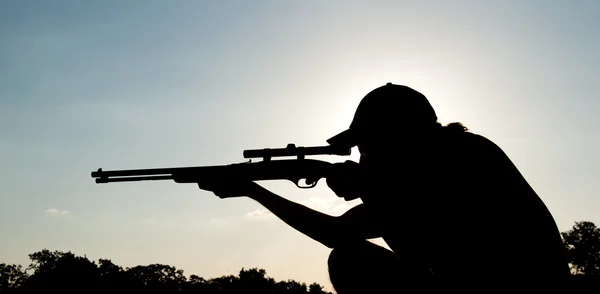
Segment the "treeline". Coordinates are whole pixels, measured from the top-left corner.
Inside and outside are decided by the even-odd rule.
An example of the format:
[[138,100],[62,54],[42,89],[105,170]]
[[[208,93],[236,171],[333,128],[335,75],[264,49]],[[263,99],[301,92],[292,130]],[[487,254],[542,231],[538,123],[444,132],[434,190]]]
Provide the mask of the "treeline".
[[267,276],[265,270],[257,268],[246,269],[242,268],[237,275],[225,275],[220,277],[207,279],[194,275],[186,277],[183,271],[172,266],[160,264],[140,265],[129,268],[124,268],[113,263],[108,259],[99,259],[98,263],[91,261],[86,257],[77,256],[70,252],[50,251],[45,249],[28,255],[32,262],[29,267],[24,268],[20,265],[0,264],[0,293],[40,293],[49,291],[64,292],[77,291],[81,293],[87,292],[106,293],[192,293],[217,294],[250,293],[295,294],[313,293],[318,294],[332,294],[317,283],[308,284],[292,280],[277,281]]
[[[31,263],[27,268],[17,265],[0,264],[0,293],[42,293],[42,291],[68,291],[118,293],[126,292],[133,293],[191,293],[218,294],[249,293],[280,294],[327,293],[322,286],[317,283],[308,284],[292,280],[277,281],[267,276],[265,270],[257,268],[246,269],[242,268],[237,275],[225,275],[220,277],[207,279],[194,275],[186,277],[183,271],[172,266],[159,264],[142,265],[126,268],[113,264],[110,259],[99,259],[98,263],[91,261],[86,257],[77,256],[70,252],[50,251],[46,249],[29,255]],[[600,289],[600,230],[591,221],[576,222],[572,229],[561,233],[565,250],[572,273],[575,288],[589,288]]]

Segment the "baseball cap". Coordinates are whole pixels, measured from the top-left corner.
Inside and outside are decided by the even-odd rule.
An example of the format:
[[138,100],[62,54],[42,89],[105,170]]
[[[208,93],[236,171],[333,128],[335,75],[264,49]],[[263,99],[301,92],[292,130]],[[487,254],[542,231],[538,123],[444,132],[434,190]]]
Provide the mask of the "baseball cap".
[[435,124],[437,121],[436,113],[427,98],[421,93],[407,86],[388,83],[385,85],[377,88],[368,93],[361,101],[358,106],[353,119],[348,129],[334,136],[327,140],[330,145],[346,147],[350,148],[356,146],[361,138],[366,134],[371,135],[383,135],[401,126],[409,126],[413,130],[417,130]]

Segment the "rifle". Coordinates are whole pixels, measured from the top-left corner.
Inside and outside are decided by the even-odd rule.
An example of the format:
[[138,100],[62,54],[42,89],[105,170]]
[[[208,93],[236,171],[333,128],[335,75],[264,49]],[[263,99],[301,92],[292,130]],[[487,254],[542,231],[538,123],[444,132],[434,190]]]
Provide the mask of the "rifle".
[[[331,146],[317,146],[305,147],[289,144],[284,148],[271,148],[244,150],[243,158],[262,158],[262,161],[254,162],[250,159],[248,162],[236,163],[224,165],[163,168],[120,170],[103,171],[101,167],[90,174],[97,183],[167,180],[172,180],[178,183],[197,183],[203,181],[209,181],[223,177],[233,177],[243,180],[257,181],[262,180],[288,180],[293,182],[300,188],[313,188],[321,178],[326,178],[333,164],[329,162],[312,159],[306,159],[306,156],[315,155],[351,155],[351,149]],[[285,157],[294,155],[297,159],[271,160],[275,157]],[[301,181],[304,179],[307,186],[301,186]]]

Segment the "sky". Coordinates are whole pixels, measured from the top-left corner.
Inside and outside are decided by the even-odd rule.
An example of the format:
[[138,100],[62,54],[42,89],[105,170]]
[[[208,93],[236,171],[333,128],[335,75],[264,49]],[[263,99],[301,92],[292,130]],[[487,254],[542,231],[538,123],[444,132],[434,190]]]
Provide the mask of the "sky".
[[[0,256],[0,262],[29,265],[28,254],[44,249],[67,251],[93,259],[107,258],[124,267],[161,262],[207,278],[236,273],[243,267],[260,267],[275,279],[318,282],[331,290],[325,265],[329,249],[291,229],[249,198],[221,199],[190,184],[177,184],[171,181],[96,184],[89,174],[95,170],[217,165],[244,162],[243,150],[284,147],[291,142],[299,146],[325,145],[327,139],[348,127],[360,99],[369,91],[388,82],[410,86],[428,97],[442,123],[462,121],[471,131],[491,139],[506,152],[551,211],[561,231],[569,230],[576,221],[592,221],[600,225],[600,158],[599,103],[600,81],[600,1],[215,1],[65,1],[8,1],[0,2]],[[283,197],[336,216],[360,202],[339,200],[322,180],[314,189],[299,189],[289,181],[268,181],[260,184]],[[334,162],[357,159],[356,149],[350,157],[329,156],[318,159]]]

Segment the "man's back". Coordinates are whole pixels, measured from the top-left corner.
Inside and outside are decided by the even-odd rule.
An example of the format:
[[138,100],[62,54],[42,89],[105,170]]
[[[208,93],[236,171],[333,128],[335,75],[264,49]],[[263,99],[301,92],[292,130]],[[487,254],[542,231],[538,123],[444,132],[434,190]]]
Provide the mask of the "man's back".
[[[552,216],[544,204],[503,151],[492,142],[481,136],[470,133],[445,133],[432,141],[427,147],[416,149],[413,153],[377,167],[375,182],[380,185],[373,190],[382,196],[379,200],[365,201],[366,205],[379,213],[386,229],[384,239],[396,253],[414,262],[427,264],[444,283],[453,283],[489,286],[495,283],[497,287],[511,286],[515,283],[554,287],[570,273],[562,251],[560,235]],[[386,165],[395,172],[382,172]]]

